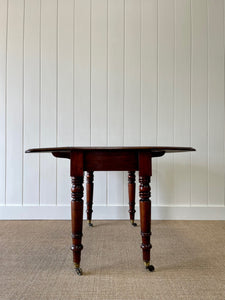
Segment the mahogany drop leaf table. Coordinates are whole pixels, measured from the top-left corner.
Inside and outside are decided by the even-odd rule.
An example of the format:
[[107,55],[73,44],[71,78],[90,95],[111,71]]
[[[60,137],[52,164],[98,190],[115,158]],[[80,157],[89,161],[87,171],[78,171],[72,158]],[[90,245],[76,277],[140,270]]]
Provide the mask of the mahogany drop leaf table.
[[72,238],[72,244],[71,249],[73,253],[73,259],[75,270],[78,275],[82,275],[82,271],[80,267],[82,244],[83,208],[83,183],[84,171],[86,171],[87,205],[87,218],[89,226],[92,226],[91,220],[92,216],[93,190],[94,171],[128,171],[128,183],[129,205],[129,211],[131,224],[135,227],[136,223],[134,222],[135,216],[135,171],[139,171],[139,186],[140,208],[140,218],[142,242],[141,246],[143,254],[143,259],[146,269],[150,271],[154,271],[154,266],[150,264],[150,250],[152,247],[150,243],[151,229],[151,211],[150,188],[150,178],[152,175],[152,158],[162,156],[167,153],[194,151],[196,149],[189,147],[57,147],[55,148],[38,148],[26,150],[26,153],[41,152],[51,152],[56,157],[70,159],[70,173],[72,180],[71,196]]

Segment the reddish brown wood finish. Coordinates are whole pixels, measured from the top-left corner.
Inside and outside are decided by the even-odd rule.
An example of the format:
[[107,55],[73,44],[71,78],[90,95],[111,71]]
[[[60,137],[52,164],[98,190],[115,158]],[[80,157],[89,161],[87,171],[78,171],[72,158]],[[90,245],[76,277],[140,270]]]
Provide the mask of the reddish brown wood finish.
[[115,171],[134,170],[138,170],[138,159],[136,151],[118,150],[113,150],[109,152],[105,151],[98,150],[94,151],[85,151],[84,156],[85,157],[84,162],[84,170],[105,171]]
[[80,267],[81,254],[81,250],[83,249],[83,246],[81,242],[82,240],[82,235],[83,213],[83,177],[81,176],[75,176],[77,177],[72,177],[72,182],[71,195],[72,199],[71,204],[72,229],[72,244],[71,249],[73,252],[73,261],[76,269]]
[[129,211],[128,211],[130,215],[130,220],[132,225],[136,226],[136,223],[134,223],[136,209],[135,211],[135,171],[129,171],[128,174],[128,187],[129,205]]
[[93,194],[93,171],[128,171],[129,212],[131,221],[134,221],[135,207],[135,171],[139,169],[139,176],[140,214],[141,232],[142,242],[141,247],[143,251],[143,260],[148,270],[153,271],[154,267],[150,265],[150,253],[151,245],[150,241],[151,231],[151,211],[150,188],[150,178],[152,174],[152,158],[161,156],[168,152],[174,152],[195,151],[195,149],[188,147],[63,147],[59,148],[40,148],[27,150],[26,153],[37,152],[51,152],[56,157],[70,159],[71,165],[70,171],[72,179],[72,199],[71,204],[72,226],[72,243],[73,259],[77,273],[80,275],[82,272],[80,268],[81,253],[82,247],[83,201],[83,172],[87,170],[87,219],[91,222]]
[[87,171],[86,180],[87,180],[86,184],[86,188],[87,206],[87,219],[90,227],[91,225],[92,227],[91,219],[92,221],[92,215],[93,209],[92,211],[93,199],[93,182],[94,178],[93,171],[89,171],[88,173]]
[[99,150],[102,151],[110,152],[115,151],[127,151],[125,150],[132,151],[149,151],[152,153],[152,157],[160,156],[156,154],[160,154],[163,155],[166,153],[184,152],[191,151],[195,151],[195,149],[191,147],[185,147],[155,146],[133,146],[125,147],[127,146],[121,147],[111,147],[105,146],[107,147],[57,147],[41,148],[37,148],[29,149],[25,151],[26,153],[37,152],[53,152],[57,153],[61,152],[66,153],[70,153],[73,151],[83,151],[81,152],[90,151],[95,152]]
[[71,153],[71,173],[72,181],[71,198],[72,196],[71,205],[72,231],[72,244],[71,249],[73,252],[73,260],[76,272],[80,275],[82,274],[82,270],[80,269],[81,251],[83,248],[82,242],[83,210],[83,152],[79,151],[75,151]]
[[143,260],[146,264],[147,267],[150,263],[150,252],[151,246],[150,242],[151,228],[151,211],[150,188],[150,177],[152,173],[151,159],[151,153],[144,152],[140,152],[139,155],[139,179],[140,187],[139,185],[140,207],[140,214],[141,230],[142,242],[141,247],[143,251]]
[[143,261],[147,263],[151,262],[150,261],[150,252],[151,246],[150,242],[151,228],[151,208],[150,191],[150,177],[148,176],[140,176],[139,179],[140,186],[139,190],[140,202],[140,214],[141,230],[142,242],[141,247],[143,251]]

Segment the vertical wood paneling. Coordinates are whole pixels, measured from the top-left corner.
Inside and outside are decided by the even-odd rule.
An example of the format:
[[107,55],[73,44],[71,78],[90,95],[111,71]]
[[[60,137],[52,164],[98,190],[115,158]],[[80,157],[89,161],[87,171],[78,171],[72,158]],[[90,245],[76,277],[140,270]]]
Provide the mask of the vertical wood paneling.
[[[56,145],[57,127],[57,121],[56,117],[57,109],[57,97],[56,93],[57,87],[57,1],[53,0],[46,0],[41,2],[41,102],[40,121],[41,121],[40,128],[40,147],[54,146]],[[56,159],[51,156],[47,153],[40,156],[40,201],[42,205],[56,205]]]
[[209,158],[209,175],[208,179],[209,205],[224,205],[224,172],[225,168],[224,159],[224,121],[225,117],[224,112],[224,38],[224,17],[223,12],[224,8],[224,4],[222,0],[208,0],[208,110],[209,108],[208,117],[208,126],[209,134],[208,132]]
[[[39,147],[39,111],[40,89],[40,1],[34,0],[25,1],[24,39],[24,149]],[[23,202],[24,205],[39,205],[39,155],[31,155],[25,154],[24,161]]]
[[[74,15],[74,144],[77,145],[86,146],[90,145],[91,141],[91,80],[90,82],[91,74],[91,0],[75,0]],[[86,198],[86,188],[84,191],[84,195]]]
[[[224,206],[225,167],[224,130],[225,119],[224,94],[225,0],[30,0],[1,0],[0,5],[0,205],[24,205],[69,205],[70,191],[69,160],[57,160],[49,154],[33,155],[24,154],[25,149],[35,147],[78,145],[96,146],[107,145],[163,145],[192,146],[197,149],[197,153],[169,155],[154,161],[153,168],[152,197],[153,203],[157,205],[206,206]],[[114,206],[127,205],[128,199],[127,186],[127,172],[95,172],[95,184],[94,203],[106,206]]]
[[125,0],[125,62],[124,101],[124,145],[140,145],[140,75],[140,58],[141,54],[140,51],[140,45],[141,11],[141,2],[134,0]]
[[[175,3],[175,79],[174,116],[174,145],[185,146],[190,145],[190,92],[191,85],[190,84],[190,73],[191,51],[190,45],[191,39],[191,23],[190,0],[176,0]],[[190,154],[186,153],[181,153],[174,156],[175,187],[175,198],[174,198],[176,205],[190,205]]]
[[173,143],[174,133],[173,129],[174,113],[174,51],[175,47],[174,26],[174,0],[159,0],[158,3],[158,58],[158,70],[159,74],[158,83],[158,112],[159,116],[158,123],[158,143],[161,144],[170,145]]
[[157,0],[142,0],[142,13],[141,36],[141,145],[155,145],[157,141],[157,114],[158,80],[158,50],[157,43],[158,39],[157,34],[157,24],[158,20],[157,15],[158,14],[157,7]]
[[109,1],[108,8],[108,144],[114,146],[118,146],[123,144],[123,103],[124,81],[124,0],[116,0],[114,1]]
[[[174,50],[175,46],[174,27],[174,9],[175,11],[174,0],[159,0],[158,3],[158,145],[174,145]],[[159,160],[158,165],[158,178],[157,176],[159,204],[163,204],[174,203],[174,180],[173,159],[173,155],[169,155]]]
[[[64,0],[58,0],[58,106],[57,110],[58,114],[57,146],[73,145],[73,24],[74,2],[73,0],[62,1]],[[69,160],[62,160],[57,160],[57,205],[64,205],[70,203],[70,188],[71,184],[69,175],[70,165]]]
[[[92,0],[91,21],[91,145],[99,145],[97,146],[107,145],[107,111],[108,107],[107,100],[108,102],[107,87],[107,69],[108,65],[107,60],[107,41],[108,21],[107,23],[108,2],[104,0]],[[106,172],[95,172],[95,184],[94,203],[102,204],[106,204]]]
[[91,17],[91,0],[75,0],[74,25],[74,97],[75,95],[74,104],[74,137],[75,145],[79,145],[84,146],[90,145],[90,114],[91,110],[90,99],[90,48],[91,44],[90,38],[91,38],[90,34],[91,24],[90,25]]
[[92,13],[91,18],[92,22],[91,27],[92,28],[91,35],[91,144],[100,146],[101,145],[107,145],[107,78],[107,31],[108,27],[107,22],[107,1],[103,0],[92,0]]
[[[157,145],[157,112],[158,90],[158,38],[157,34],[158,20],[158,9],[157,0],[142,0],[141,23],[141,134],[141,145]],[[154,172],[151,180],[152,194],[152,202],[156,204],[156,190],[157,162],[155,158],[153,161],[153,168]]]
[[[124,1],[122,0],[108,1],[108,143],[110,146],[123,145],[123,106],[124,76],[124,5]],[[109,205],[123,205],[123,172],[108,172],[108,201]]]
[[[141,108],[141,50],[141,2],[133,0],[125,0],[125,17],[124,56],[124,117],[124,145],[128,146],[131,145],[131,146],[140,145],[141,141],[140,130],[141,132],[141,114],[140,116]],[[128,204],[128,199],[127,184],[128,182],[127,171],[124,175],[124,204]],[[138,192],[136,188],[136,198],[138,198]],[[137,184],[138,182],[138,175],[137,177]]]
[[6,164],[6,153],[5,148],[6,132],[6,79],[6,74],[7,42],[7,24],[8,2],[8,0],[0,1],[0,43],[1,47],[0,48],[0,205],[5,205],[5,188],[6,180],[5,176]]
[[207,31],[208,27],[207,16],[207,1],[203,0],[191,1],[192,31],[192,52],[191,75],[191,143],[198,151],[192,155],[191,188],[191,201],[192,205],[207,205],[208,201],[208,145],[208,38]]
[[8,15],[8,31],[7,54],[7,113],[6,117],[7,121],[7,156],[6,163],[7,167],[6,172],[6,201],[7,205],[22,205],[22,200],[23,192],[22,188],[23,166],[23,123],[23,35],[24,1],[22,0],[15,1],[9,0]]

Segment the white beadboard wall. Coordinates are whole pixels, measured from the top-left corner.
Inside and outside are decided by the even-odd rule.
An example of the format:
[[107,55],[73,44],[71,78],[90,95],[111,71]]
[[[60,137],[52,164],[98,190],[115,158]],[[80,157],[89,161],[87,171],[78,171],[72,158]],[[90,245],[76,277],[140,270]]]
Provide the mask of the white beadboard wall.
[[[26,149],[36,147],[65,146],[77,145],[84,146],[150,145],[191,146],[196,148],[198,152],[170,155],[154,160],[152,184],[153,219],[225,219],[225,103],[224,99],[225,77],[225,0],[0,0],[0,219],[70,219],[70,190],[69,161],[55,158],[49,154],[23,154]],[[96,172],[94,191],[94,219],[128,219],[127,174],[122,172]]]

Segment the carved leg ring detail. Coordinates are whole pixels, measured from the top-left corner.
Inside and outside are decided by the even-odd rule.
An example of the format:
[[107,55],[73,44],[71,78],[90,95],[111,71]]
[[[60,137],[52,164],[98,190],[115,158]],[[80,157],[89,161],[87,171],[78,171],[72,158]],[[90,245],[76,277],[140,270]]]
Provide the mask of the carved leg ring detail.
[[78,275],[82,275],[82,269],[80,268],[81,252],[82,248],[83,250],[83,246],[81,242],[82,240],[83,210],[83,179],[82,175],[77,177],[72,177],[72,182],[71,195],[72,199],[71,204],[72,226],[72,244],[71,249],[73,252],[73,259],[75,270]]
[[93,209],[92,211],[93,199],[93,182],[94,178],[93,171],[88,171],[86,177],[86,182],[87,200],[87,211],[86,209],[87,215],[88,225],[91,227],[93,227],[92,220],[92,215]]
[[143,253],[143,260],[146,268],[150,271],[154,271],[154,266],[150,265],[150,250],[152,246],[150,242],[151,230],[151,204],[150,197],[151,193],[150,186],[150,176],[140,176],[139,180],[140,184],[139,194],[140,198],[140,208],[141,230],[142,242],[141,246]]
[[129,171],[128,174],[128,185],[129,203],[129,211],[128,211],[130,215],[130,221],[133,226],[137,226],[138,225],[134,222],[135,216],[134,218],[136,210],[135,209],[135,171]]

